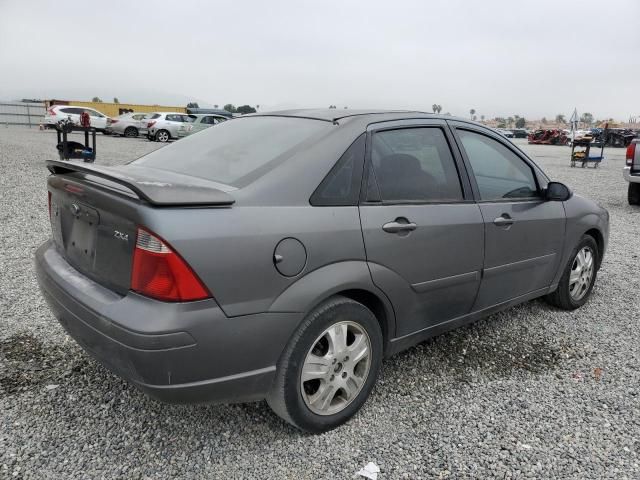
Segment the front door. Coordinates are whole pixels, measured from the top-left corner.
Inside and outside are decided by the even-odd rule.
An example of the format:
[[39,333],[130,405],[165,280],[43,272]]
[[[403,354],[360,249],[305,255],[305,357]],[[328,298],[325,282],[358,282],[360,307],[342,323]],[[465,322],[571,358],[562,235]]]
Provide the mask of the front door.
[[479,287],[484,247],[484,227],[479,207],[472,199],[467,177],[459,174],[462,165],[454,156],[450,147],[454,140],[443,121],[432,120],[427,123],[397,122],[378,127],[370,133],[368,153],[366,200],[361,202],[360,213],[367,258],[373,281],[393,302],[398,320],[396,336],[401,336],[430,327],[470,312]]
[[558,268],[565,234],[565,212],[562,202],[548,201],[543,200],[538,176],[531,164],[506,143],[478,131],[457,127],[456,133],[471,170],[470,175],[475,188],[485,225],[485,256],[482,282],[474,310],[480,310],[549,287]]

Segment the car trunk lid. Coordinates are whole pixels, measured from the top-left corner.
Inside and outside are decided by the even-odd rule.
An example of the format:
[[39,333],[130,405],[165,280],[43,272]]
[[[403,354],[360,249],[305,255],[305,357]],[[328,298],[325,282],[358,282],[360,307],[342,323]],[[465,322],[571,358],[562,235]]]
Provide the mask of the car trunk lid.
[[51,225],[54,241],[59,251],[73,267],[96,282],[123,295],[131,288],[131,271],[138,227],[144,225],[145,209],[170,208],[229,208],[235,201],[228,192],[233,188],[216,183],[150,168],[128,166],[124,167],[106,167],[69,162],[49,161],[47,165],[52,174],[48,181]]

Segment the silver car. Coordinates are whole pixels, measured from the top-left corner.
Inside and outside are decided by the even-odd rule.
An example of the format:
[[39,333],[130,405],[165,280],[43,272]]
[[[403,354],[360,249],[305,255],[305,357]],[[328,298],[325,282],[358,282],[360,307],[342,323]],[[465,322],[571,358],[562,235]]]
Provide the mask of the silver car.
[[36,270],[43,294],[61,324],[78,343],[109,368],[152,396],[172,402],[233,402],[266,399],[276,413],[300,429],[320,433],[344,423],[364,404],[375,384],[383,359],[443,332],[540,296],[564,311],[581,307],[590,297],[607,245],[610,219],[606,210],[549,178],[523,151],[493,130],[467,120],[415,112],[300,110],[245,116],[230,120],[125,165],[113,167],[65,161],[49,161],[48,195],[52,237],[36,251]]
[[115,118],[111,118],[107,120],[107,125],[106,130],[108,133],[122,135],[126,137],[134,137],[147,134],[147,120],[150,114],[148,113],[143,113],[129,112],[121,115]]
[[171,140],[175,140],[186,136],[191,129],[194,118],[186,113],[172,112],[154,112],[147,118],[147,138],[152,141],[167,142]]
[[219,124],[229,119],[226,117],[221,115],[209,114],[190,114],[189,117],[193,119],[192,123],[192,127],[188,133],[190,134],[196,133],[203,130],[207,128]]

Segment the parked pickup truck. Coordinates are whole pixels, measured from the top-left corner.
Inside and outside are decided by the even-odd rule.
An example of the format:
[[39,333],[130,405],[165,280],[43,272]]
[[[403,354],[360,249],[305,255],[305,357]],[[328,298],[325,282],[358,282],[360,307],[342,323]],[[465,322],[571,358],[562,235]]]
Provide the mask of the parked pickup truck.
[[629,182],[628,191],[628,203],[631,205],[640,205],[640,145],[640,139],[634,139],[628,146],[626,152],[626,164],[623,171],[623,175],[626,181]]

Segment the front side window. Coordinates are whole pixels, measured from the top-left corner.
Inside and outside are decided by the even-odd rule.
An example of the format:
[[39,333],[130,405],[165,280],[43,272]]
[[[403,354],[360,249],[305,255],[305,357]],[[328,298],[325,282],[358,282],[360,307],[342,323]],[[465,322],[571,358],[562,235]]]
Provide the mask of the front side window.
[[457,130],[460,137],[473,171],[480,194],[481,200],[489,201],[491,200],[527,198],[538,197],[539,193],[532,168],[508,148],[490,137],[477,133],[465,130]]
[[382,201],[400,202],[405,201],[434,202],[452,202],[464,200],[457,168],[444,132],[439,127],[421,127],[419,128],[408,128],[378,132],[373,135],[371,159]]
[[94,110],[87,109],[85,110],[90,116],[94,117],[98,117],[99,118],[105,116],[100,113]]

